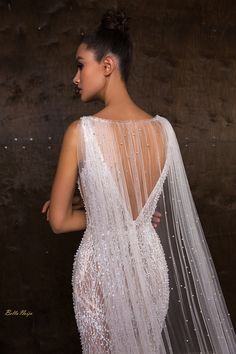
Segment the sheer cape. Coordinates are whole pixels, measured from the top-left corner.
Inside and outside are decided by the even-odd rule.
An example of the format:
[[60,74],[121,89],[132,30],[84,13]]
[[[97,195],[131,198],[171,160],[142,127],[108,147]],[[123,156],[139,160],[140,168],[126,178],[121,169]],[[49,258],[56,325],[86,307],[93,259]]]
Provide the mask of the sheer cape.
[[[78,185],[85,204],[87,223],[86,233],[92,234],[96,279],[91,286],[97,289],[100,304],[106,320],[107,338],[110,344],[109,353],[141,353],[145,354],[158,353],[203,353],[232,354],[236,352],[235,336],[214,266],[205,238],[192,196],[176,136],[172,126],[166,118],[157,115],[151,119],[127,121],[108,120],[92,116],[83,116],[78,123]],[[161,213],[161,222],[155,231],[151,221],[155,209]],[[103,353],[98,345],[96,353]]]

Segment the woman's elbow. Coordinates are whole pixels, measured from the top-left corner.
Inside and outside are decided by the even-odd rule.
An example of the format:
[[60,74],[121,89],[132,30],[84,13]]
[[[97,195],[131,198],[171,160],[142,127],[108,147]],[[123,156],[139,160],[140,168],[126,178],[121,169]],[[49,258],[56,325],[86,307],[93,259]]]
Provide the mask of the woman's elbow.
[[64,232],[60,229],[61,228],[56,227],[52,224],[50,223],[51,228],[54,234],[60,234]]
[[62,222],[59,220],[49,216],[49,220],[48,220],[50,225],[53,232],[53,233],[58,234],[60,234],[64,232],[62,226]]
[[51,225],[51,228],[54,234],[60,234],[64,232],[60,229],[59,228],[55,228],[55,227]]

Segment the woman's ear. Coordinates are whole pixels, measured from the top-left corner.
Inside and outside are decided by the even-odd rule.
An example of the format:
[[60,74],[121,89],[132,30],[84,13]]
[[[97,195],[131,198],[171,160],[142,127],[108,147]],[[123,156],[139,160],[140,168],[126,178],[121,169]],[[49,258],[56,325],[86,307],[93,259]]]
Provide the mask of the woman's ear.
[[110,55],[107,55],[105,58],[103,63],[104,71],[105,76],[109,76],[113,71],[114,70],[116,69],[117,65],[116,61],[114,57]]

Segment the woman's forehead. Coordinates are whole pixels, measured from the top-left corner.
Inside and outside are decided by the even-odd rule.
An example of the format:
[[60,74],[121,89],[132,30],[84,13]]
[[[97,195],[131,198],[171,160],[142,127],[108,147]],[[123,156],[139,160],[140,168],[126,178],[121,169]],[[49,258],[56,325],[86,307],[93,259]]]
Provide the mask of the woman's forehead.
[[94,59],[94,54],[92,50],[91,49],[87,49],[87,47],[83,42],[78,48],[76,54],[76,59]]

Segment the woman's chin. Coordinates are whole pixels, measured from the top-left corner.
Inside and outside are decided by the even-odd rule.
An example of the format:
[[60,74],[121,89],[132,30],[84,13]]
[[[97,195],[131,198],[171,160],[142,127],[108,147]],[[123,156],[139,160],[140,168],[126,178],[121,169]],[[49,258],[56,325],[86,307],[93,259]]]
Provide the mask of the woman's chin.
[[80,99],[82,102],[86,102],[89,100],[85,97],[87,96],[80,95]]
[[85,99],[83,95],[83,91],[81,90],[80,89],[79,97],[81,101],[85,101],[83,100]]
[[93,96],[84,96],[83,94],[81,95],[80,96],[80,100],[83,102],[91,102],[95,100],[95,97]]

